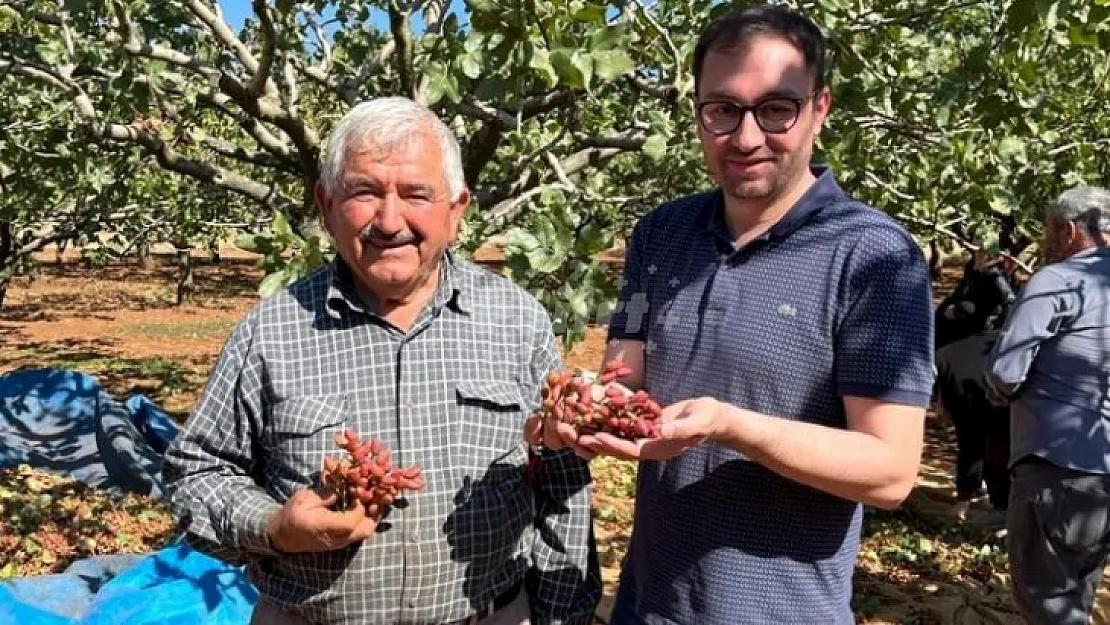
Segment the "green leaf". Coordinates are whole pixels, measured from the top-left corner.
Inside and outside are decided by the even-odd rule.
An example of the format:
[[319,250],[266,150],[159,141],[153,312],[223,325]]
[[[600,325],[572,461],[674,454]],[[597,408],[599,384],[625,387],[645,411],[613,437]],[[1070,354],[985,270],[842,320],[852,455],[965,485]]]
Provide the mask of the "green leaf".
[[473,55],[466,55],[461,58],[460,63],[460,69],[464,75],[471,79],[477,79],[481,74],[482,69],[479,59],[475,59]]
[[595,29],[590,36],[590,42],[589,49],[595,51],[622,48],[630,43],[626,41],[629,31],[629,25],[625,22]]
[[506,244],[509,251],[518,251],[522,253],[527,253],[532,251],[541,247],[540,242],[530,233],[520,228],[512,228],[506,235]]
[[262,281],[259,287],[259,297],[264,298],[269,297],[280,290],[285,286],[287,277],[285,270],[280,270],[266,276]]
[[585,89],[588,85],[592,68],[591,59],[582,55],[578,50],[571,51],[564,48],[558,48],[550,52],[550,61],[561,82],[572,88]]
[[656,134],[648,137],[643,145],[642,149],[645,154],[654,161],[658,162],[666,155],[667,145],[667,138],[662,135]]
[[271,227],[277,237],[283,239],[291,237],[293,233],[289,223],[283,212],[279,211],[275,211]]
[[1025,149],[1024,142],[1020,138],[1012,136],[1006,136],[998,143],[998,155],[1005,160],[1017,158],[1024,161]]
[[548,51],[546,49],[536,47],[533,51],[531,58],[529,60],[529,68],[535,70],[548,88],[554,87],[559,80],[559,76],[552,64]]
[[599,50],[591,53],[594,60],[594,73],[603,80],[612,80],[630,73],[636,68],[632,59],[624,50]]
[[245,251],[256,253],[259,251],[256,242],[256,235],[252,234],[239,234],[235,240],[235,246]]
[[594,4],[587,4],[580,9],[574,12],[573,17],[574,20],[582,22],[602,24],[605,22],[605,17],[606,7]]
[[573,316],[579,319],[587,318],[589,314],[589,304],[585,291],[579,290],[572,294],[568,302],[570,310]]
[[1070,28],[1068,35],[1069,41],[1074,45],[1095,48],[1099,48],[1099,37],[1097,32],[1088,31],[1086,28],[1077,25]]

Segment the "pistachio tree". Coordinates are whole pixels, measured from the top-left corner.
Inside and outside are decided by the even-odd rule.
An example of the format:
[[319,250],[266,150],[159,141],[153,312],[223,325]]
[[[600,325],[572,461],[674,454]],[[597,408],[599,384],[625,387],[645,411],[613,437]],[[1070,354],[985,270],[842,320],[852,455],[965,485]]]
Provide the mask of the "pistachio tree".
[[[614,292],[616,269],[597,261],[598,252],[620,245],[635,220],[660,202],[707,186],[694,128],[691,60],[698,33],[710,17],[743,4],[699,0],[558,0],[467,0],[461,11],[447,0],[251,0],[252,16],[234,28],[214,0],[0,0],[4,31],[17,35],[0,41],[0,107],[29,92],[37,104],[17,111],[20,121],[58,130],[71,151],[97,149],[134,158],[256,207],[251,216],[232,219],[264,226],[247,228],[239,242],[266,255],[266,294],[325,261],[333,251],[316,219],[311,197],[319,172],[318,157],[334,122],[358,100],[401,93],[429,105],[455,130],[463,146],[465,176],[476,198],[460,241],[466,253],[499,234],[506,236],[508,275],[540,297],[568,344],[575,342]],[[834,109],[817,151],[851,192],[895,216],[937,253],[963,245],[1003,246],[1016,253],[1036,237],[1038,208],[1065,186],[1107,180],[1109,0],[792,0],[785,3],[811,15],[828,33]],[[97,157],[94,164],[114,170],[116,161]]]

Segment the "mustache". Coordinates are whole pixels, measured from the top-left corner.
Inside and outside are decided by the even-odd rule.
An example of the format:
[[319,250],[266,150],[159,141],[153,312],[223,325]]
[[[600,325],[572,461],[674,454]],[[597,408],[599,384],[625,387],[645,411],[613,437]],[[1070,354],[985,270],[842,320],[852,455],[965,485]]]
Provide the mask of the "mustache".
[[381,230],[374,224],[369,224],[360,231],[359,236],[360,242],[373,245],[389,245],[394,246],[419,243],[420,237],[410,230],[404,230],[391,234],[387,234]]

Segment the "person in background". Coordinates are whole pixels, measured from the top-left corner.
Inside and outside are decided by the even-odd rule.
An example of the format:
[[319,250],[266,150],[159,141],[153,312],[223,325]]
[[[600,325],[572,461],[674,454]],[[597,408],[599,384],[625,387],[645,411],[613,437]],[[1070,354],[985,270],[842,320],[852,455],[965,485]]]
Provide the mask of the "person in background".
[[[252,623],[363,625],[368,623],[521,625],[527,623],[589,624],[602,590],[591,531],[589,468],[574,452],[547,451],[537,472],[527,471],[529,450],[519,436],[524,420],[539,405],[542,380],[561,365],[548,314],[532,296],[505,279],[462,260],[450,250],[470,197],[464,181],[459,147],[451,131],[427,108],[404,98],[382,98],[356,105],[335,127],[324,160],[315,198],[339,252],[332,262],[258,304],[232,332],[193,414],[167,453],[164,469],[173,512],[196,548],[242,564],[261,595]],[[324,456],[343,457],[333,438],[348,429],[384,442],[397,466],[420,465],[425,486],[396,503],[384,517],[357,503],[348,511],[334,510],[335,496],[319,493],[319,475]]]
[[1079,187],[1063,192],[1047,209],[1041,251],[1046,264],[1026,283],[989,357],[984,378],[994,400],[1010,405],[1012,483],[1007,523],[1012,585],[1016,604],[1028,623],[1039,625],[1086,625],[1110,549],[1110,247],[1110,191],[1096,187]]

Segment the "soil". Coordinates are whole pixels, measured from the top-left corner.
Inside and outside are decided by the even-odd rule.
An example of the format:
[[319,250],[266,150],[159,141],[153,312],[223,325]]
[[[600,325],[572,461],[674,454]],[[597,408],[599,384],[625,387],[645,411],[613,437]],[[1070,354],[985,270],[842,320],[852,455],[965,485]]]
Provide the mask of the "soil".
[[[172,257],[160,257],[151,271],[128,263],[90,269],[73,260],[56,264],[49,255],[36,279],[16,278],[0,315],[0,373],[26,367],[53,366],[75,368],[98,376],[109,392],[119,397],[143,391],[182,420],[186,418],[231,328],[257,300],[256,286],[263,275],[252,256],[224,253],[220,263],[201,262],[196,269],[196,301],[180,307],[173,304],[176,273]],[[940,623],[957,625],[1018,623],[1007,589],[1002,539],[991,532],[953,523],[946,515],[952,499],[953,438],[949,424],[930,414],[925,455],[915,492],[897,513],[868,513],[855,584],[855,606],[859,623]],[[23,468],[0,471],[0,578],[61,571],[73,559],[96,553],[142,552],[157,548],[172,534],[171,522],[163,504],[140,498],[115,501],[68,481]],[[598,612],[599,622],[606,623],[620,562],[632,526],[631,501],[636,476],[630,463],[595,461],[596,496],[593,504],[607,593]],[[568,368],[597,369],[604,351],[604,330],[596,327],[563,360]],[[936,285],[939,298],[951,284],[950,278]],[[1106,599],[1095,622],[1105,623]]]

